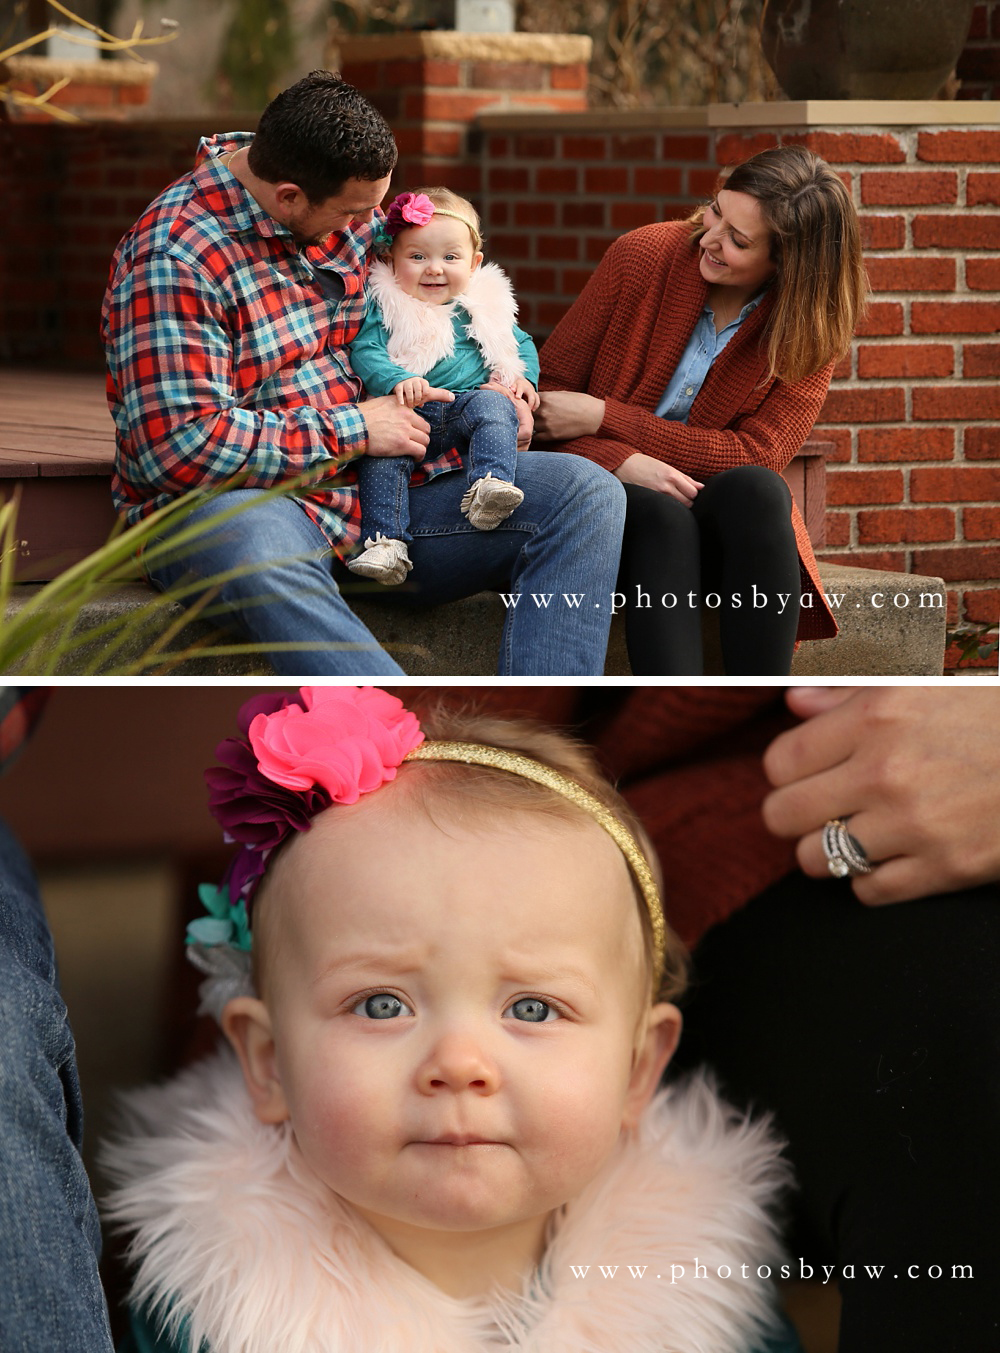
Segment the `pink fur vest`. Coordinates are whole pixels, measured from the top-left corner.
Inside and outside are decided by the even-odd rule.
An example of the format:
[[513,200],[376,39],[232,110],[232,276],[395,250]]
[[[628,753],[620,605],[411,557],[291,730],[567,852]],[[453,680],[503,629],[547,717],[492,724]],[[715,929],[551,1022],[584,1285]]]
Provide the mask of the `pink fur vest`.
[[408,295],[398,286],[390,264],[376,259],[371,266],[368,283],[371,294],[377,303],[389,336],[386,351],[395,364],[418,375],[426,375],[440,362],[453,355],[455,343],[453,316],[458,307],[470,317],[465,327],[466,335],[479,349],[493,379],[509,387],[525,370],[513,332],[517,314],[517,305],[509,279],[495,263],[484,263],[474,271],[464,292],[454,301],[446,305],[434,305]]
[[395,1256],[376,1233],[312,1174],[299,1155],[291,1128],[261,1125],[253,1115],[236,1061],[227,1050],[186,1071],[170,1083],[128,1096],[126,1134],[108,1149],[106,1162],[117,1181],[107,1215],[133,1232],[131,1256],[138,1266],[131,1300],[169,1311],[172,1334],[186,1315],[194,1349],[204,1338],[213,1353],[593,1353],[729,1353],[749,1347],[769,1327],[773,1298],[768,1282],[740,1277],[740,1267],[780,1264],[779,1246],[767,1209],[786,1177],[768,1126],[741,1121],[704,1080],[658,1094],[637,1134],[625,1137],[602,1174],[557,1216],[541,1268],[524,1292],[481,1301],[450,1298]]

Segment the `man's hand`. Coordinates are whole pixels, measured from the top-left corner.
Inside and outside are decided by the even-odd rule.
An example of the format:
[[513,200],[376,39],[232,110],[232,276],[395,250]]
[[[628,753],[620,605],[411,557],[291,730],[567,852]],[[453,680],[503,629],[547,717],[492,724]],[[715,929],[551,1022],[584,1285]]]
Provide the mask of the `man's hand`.
[[368,455],[380,457],[409,456],[418,461],[424,457],[429,441],[429,424],[411,409],[399,403],[394,394],[370,399],[358,405],[368,431],[368,445],[366,449]]
[[1000,880],[1000,690],[932,687],[791,688],[786,697],[789,707],[806,722],[774,739],[764,756],[764,768],[775,789],[763,803],[764,823],[778,836],[800,838],[796,854],[803,871],[818,878],[828,874],[821,829],[825,821],[850,815],[849,831],[860,841],[876,869],[852,882],[859,900],[872,906],[903,901]]
[[552,391],[543,393],[539,396],[540,402],[535,418],[537,439],[542,441],[569,440],[582,436],[596,434],[604,420],[605,402],[587,394],[570,391]]
[[614,473],[622,482],[631,483],[656,490],[674,498],[686,506],[690,506],[703,484],[666,463],[642,453],[634,453],[618,466]]
[[455,395],[448,390],[431,386],[425,378],[413,377],[400,382],[393,388],[393,394],[398,403],[412,409],[426,402],[454,402]]

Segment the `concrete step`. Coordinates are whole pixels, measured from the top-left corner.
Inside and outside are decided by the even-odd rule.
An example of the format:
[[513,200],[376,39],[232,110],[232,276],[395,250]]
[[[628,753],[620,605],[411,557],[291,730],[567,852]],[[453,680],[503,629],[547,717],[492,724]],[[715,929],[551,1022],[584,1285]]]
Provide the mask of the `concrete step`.
[[[827,597],[834,598],[841,631],[836,639],[803,643],[793,661],[793,676],[860,677],[883,675],[941,676],[945,649],[945,585],[941,579],[870,570],[826,563],[820,566]],[[394,604],[389,598],[354,602],[356,613],[409,674],[415,677],[489,676],[494,674],[505,607],[498,596],[484,592],[463,601],[417,611]],[[115,671],[134,661],[171,627],[180,624],[168,647],[172,652],[233,642],[210,624],[200,620],[183,624],[182,608],[169,603],[138,629],[114,656]],[[208,658],[191,651],[183,661],[165,660],[159,671],[185,676],[271,675],[273,671],[263,655],[245,648],[236,654]],[[138,623],[156,594],[142,583],[133,583],[88,606],[81,615],[81,628]],[[106,634],[81,649],[61,673],[108,672],[109,639]],[[623,619],[619,615],[613,623],[605,676],[630,676],[625,646]],[[723,672],[710,612],[706,618],[706,670],[710,675]],[[17,611],[39,588],[19,585],[8,615]],[[155,675],[157,667],[142,669]]]

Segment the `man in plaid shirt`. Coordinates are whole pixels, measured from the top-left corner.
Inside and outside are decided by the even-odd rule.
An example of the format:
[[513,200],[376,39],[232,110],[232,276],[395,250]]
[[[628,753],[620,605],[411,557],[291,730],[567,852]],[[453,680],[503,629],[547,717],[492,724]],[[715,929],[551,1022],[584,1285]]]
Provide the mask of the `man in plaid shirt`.
[[[397,152],[388,125],[361,95],[330,72],[314,72],[277,97],[262,114],[257,134],[225,134],[201,141],[194,170],[170,186],[153,202],[116,250],[102,314],[110,405],[118,431],[113,489],[118,510],[130,523],[198,486],[238,485],[196,510],[183,524],[202,528],[180,557],[149,569],[156,586],[218,579],[220,601],[281,674],[400,675],[401,670],[348,608],[336,583],[350,578],[340,561],[356,548],[361,527],[354,462],[360,455],[423,457],[430,438],[427,422],[390,396],[364,400],[346,352],[365,315],[365,271]],[[624,517],[624,493],[613,477],[579,457],[526,452],[519,457],[518,479],[526,501],[494,533],[477,532],[459,512],[465,477],[447,474],[462,464],[454,450],[420,468],[411,504],[415,573],[407,591],[416,603],[438,603],[488,588],[522,595],[507,611],[498,670],[502,674],[601,674]],[[305,474],[310,487],[293,497],[266,491]],[[559,606],[533,599],[553,595]]]

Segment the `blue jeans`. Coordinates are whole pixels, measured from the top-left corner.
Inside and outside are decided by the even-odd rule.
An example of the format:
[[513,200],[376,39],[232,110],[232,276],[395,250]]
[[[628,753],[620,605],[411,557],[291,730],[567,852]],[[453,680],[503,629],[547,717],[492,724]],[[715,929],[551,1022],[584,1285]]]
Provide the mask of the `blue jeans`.
[[28,862],[7,829],[0,823],[0,1287],[0,1348],[22,1353],[110,1353],[112,1345],[105,1302],[98,1274],[100,1234],[96,1210],[79,1152],[82,1133],[82,1114],[73,1039],[58,987],[52,942]]
[[[512,400],[498,391],[475,389],[457,394],[453,403],[435,401],[424,404],[417,411],[430,425],[430,443],[426,453],[429,460],[454,446],[462,453],[469,486],[490,473],[494,478],[514,482],[517,466],[517,417]],[[416,464],[408,457],[364,457],[358,461],[358,481],[362,510],[361,539],[373,538],[379,533],[389,538],[410,541],[409,481]]]
[[[393,591],[395,605],[439,604],[487,589],[518,595],[517,604],[507,606],[497,670],[500,675],[601,675],[603,668],[624,523],[625,489],[612,475],[583,458],[564,453],[530,452],[519,454],[517,479],[526,499],[494,532],[480,532],[459,511],[465,483],[459,474],[441,474],[414,493],[410,504],[414,579]],[[163,590],[192,578],[207,580],[238,567],[248,571],[219,585],[218,602],[256,646],[267,652],[279,675],[394,676],[405,675],[348,607],[337,584],[332,553],[321,532],[295,500],[271,497],[206,534],[179,559],[150,570],[151,580]],[[192,513],[184,524],[205,523],[240,497],[263,495],[257,490],[233,490]],[[306,645],[302,651],[278,651],[270,646],[290,642]],[[352,575],[336,566],[336,577],[349,581]]]

